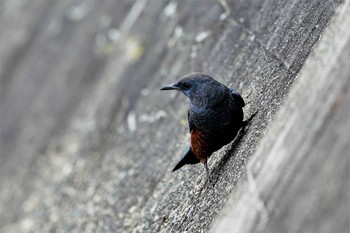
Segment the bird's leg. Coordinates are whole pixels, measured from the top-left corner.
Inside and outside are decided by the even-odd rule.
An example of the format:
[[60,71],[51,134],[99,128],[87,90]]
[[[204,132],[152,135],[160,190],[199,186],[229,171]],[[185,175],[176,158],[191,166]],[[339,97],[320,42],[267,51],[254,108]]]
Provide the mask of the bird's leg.
[[207,163],[207,159],[205,159],[204,163],[203,163],[205,168],[206,174],[206,183],[208,183],[212,185],[213,187],[213,183],[211,182],[209,170]]

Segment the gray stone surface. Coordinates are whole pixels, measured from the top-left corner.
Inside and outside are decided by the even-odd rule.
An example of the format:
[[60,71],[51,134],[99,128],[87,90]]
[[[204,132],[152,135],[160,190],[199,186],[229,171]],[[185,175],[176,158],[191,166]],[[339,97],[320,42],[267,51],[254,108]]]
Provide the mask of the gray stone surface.
[[348,1],[337,13],[334,20],[326,30],[320,42],[310,56],[305,64],[274,121],[270,125],[268,131],[261,141],[253,158],[249,163],[246,174],[231,194],[226,206],[217,218],[210,232],[349,232],[350,208],[349,198],[350,194],[349,180],[350,138],[350,68],[348,64],[350,60],[350,32],[347,27],[350,23],[350,5]]
[[[219,211],[223,208],[230,193],[246,192],[236,184],[246,169],[246,165],[262,138],[260,146],[273,147],[264,136],[270,122],[275,123],[274,116],[288,92],[309,54],[327,26],[337,8],[349,7],[341,1],[314,0],[308,1],[208,1],[113,0],[99,1],[15,1],[5,0],[0,3],[0,67],[1,83],[0,232],[203,232],[209,230],[214,219],[220,218]],[[202,166],[188,166],[175,173],[170,171],[188,142],[186,119],[187,101],[179,94],[158,92],[160,87],[191,71],[202,71],[239,90],[247,102],[245,109],[246,118],[259,109],[258,114],[238,140],[222,149],[210,158],[209,165],[215,184],[214,189],[204,186],[205,175]],[[294,216],[287,212],[269,224],[267,230],[293,229],[290,224],[280,225]],[[295,196],[308,193],[301,188],[309,186],[309,181],[295,183]],[[287,209],[293,199],[293,193],[283,199],[278,199]],[[315,120],[315,124],[321,124],[326,132],[338,133],[319,121]],[[345,113],[339,110],[330,119],[335,121]],[[265,196],[283,198],[268,189]],[[334,166],[330,164],[328,174],[335,175]],[[272,208],[271,212],[279,216],[279,208]],[[316,168],[324,161],[314,159]],[[278,190],[286,190],[282,182]],[[320,143],[328,138],[320,136]],[[345,75],[341,80],[348,84]],[[303,173],[300,180],[309,174]],[[250,222],[251,230],[256,225]],[[258,149],[256,157],[261,157]]]

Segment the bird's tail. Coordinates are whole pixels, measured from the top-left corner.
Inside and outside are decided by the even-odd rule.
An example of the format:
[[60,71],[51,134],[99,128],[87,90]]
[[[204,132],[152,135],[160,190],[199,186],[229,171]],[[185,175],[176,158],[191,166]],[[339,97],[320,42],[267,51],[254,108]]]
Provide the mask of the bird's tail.
[[183,166],[187,164],[195,164],[200,162],[198,158],[194,155],[191,149],[191,146],[188,146],[182,155],[181,159],[179,160],[177,164],[172,171],[174,171],[173,172],[177,170]]

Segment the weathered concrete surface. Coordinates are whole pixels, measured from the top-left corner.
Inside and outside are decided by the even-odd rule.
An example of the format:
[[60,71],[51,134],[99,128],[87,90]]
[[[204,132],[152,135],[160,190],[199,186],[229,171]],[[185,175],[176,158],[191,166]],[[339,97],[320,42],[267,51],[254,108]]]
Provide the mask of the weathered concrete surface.
[[[7,1],[0,2],[0,27],[3,32],[0,36],[1,114],[0,232],[131,232],[176,232],[180,231],[197,232],[206,231],[225,204],[228,196],[234,189],[257,145],[287,93],[312,48],[319,38],[335,11],[342,1],[315,0],[311,1],[172,1],[84,1]],[[209,166],[215,181],[215,189],[204,188],[204,176],[202,166],[189,166],[176,173],[169,172],[188,142],[186,123],[187,104],[184,97],[175,93],[162,93],[157,90],[162,86],[191,71],[201,71],[211,74],[220,81],[237,88],[246,100],[246,117],[259,109],[258,114],[234,146],[227,146],[211,158]]]
[[246,175],[232,193],[226,206],[212,227],[210,232],[349,232],[350,228],[350,189],[349,185],[350,135],[350,32],[347,27],[350,23],[350,5],[349,1],[339,9],[330,26],[326,29],[320,42],[310,56],[295,83],[291,89],[285,102],[275,119],[270,125],[253,158],[248,164]]

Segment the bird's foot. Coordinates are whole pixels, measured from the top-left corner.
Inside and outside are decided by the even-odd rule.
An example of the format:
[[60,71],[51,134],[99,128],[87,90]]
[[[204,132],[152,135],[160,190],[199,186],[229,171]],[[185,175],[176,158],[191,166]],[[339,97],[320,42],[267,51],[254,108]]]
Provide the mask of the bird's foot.
[[205,185],[210,187],[213,188],[214,188],[214,184],[211,178],[209,177],[207,177],[206,180]]
[[214,187],[214,183],[212,181],[210,177],[209,169],[207,164],[207,160],[205,160],[204,165],[206,173],[206,180],[205,184],[207,185],[211,185],[209,186]]

